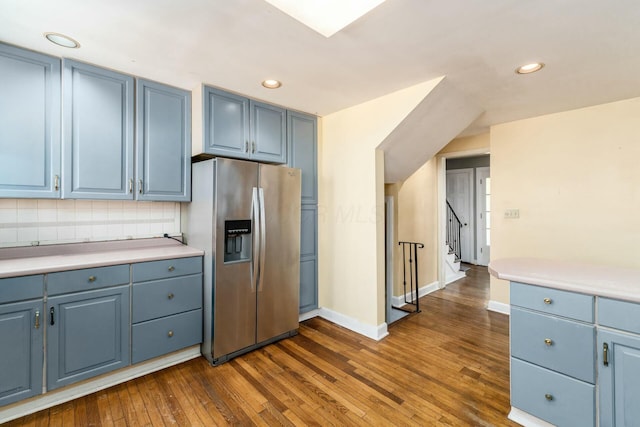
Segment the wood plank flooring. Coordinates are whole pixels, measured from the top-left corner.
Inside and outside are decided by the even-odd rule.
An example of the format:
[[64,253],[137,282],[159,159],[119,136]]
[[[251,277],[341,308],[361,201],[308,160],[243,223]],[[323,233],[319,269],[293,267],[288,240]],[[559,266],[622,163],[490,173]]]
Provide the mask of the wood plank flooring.
[[317,317],[301,324],[299,335],[245,355],[216,368],[211,367],[202,357],[10,422],[7,426],[197,426],[234,425],[391,426],[517,426],[506,418],[509,406],[508,317],[485,310],[489,279],[485,267],[472,267],[465,278],[421,299],[422,312],[400,320],[389,327],[390,335],[377,343]]

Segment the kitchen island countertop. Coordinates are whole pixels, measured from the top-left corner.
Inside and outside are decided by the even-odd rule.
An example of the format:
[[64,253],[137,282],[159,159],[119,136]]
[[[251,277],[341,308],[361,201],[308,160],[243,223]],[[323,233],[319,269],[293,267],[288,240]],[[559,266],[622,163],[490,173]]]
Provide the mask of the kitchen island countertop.
[[610,266],[576,262],[533,258],[505,258],[491,261],[489,265],[489,272],[496,278],[581,293],[635,302],[640,302],[640,270]]
[[152,238],[102,242],[80,243],[27,247],[7,248],[0,249],[0,278],[22,276],[111,265],[124,264],[167,259],[199,256],[203,256],[203,251],[182,244],[172,239],[162,238]]

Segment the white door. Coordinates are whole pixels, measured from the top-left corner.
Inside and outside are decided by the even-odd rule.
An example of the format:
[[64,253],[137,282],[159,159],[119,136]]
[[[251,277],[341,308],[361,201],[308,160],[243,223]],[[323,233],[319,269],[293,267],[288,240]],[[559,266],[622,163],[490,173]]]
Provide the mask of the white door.
[[480,265],[487,266],[489,262],[490,256],[490,199],[491,190],[490,167],[480,167],[476,169],[476,193],[477,231],[476,241],[477,245],[476,251],[477,263]]
[[473,250],[475,246],[473,228],[473,222],[474,218],[473,211],[473,167],[466,169],[448,170],[446,173],[446,191],[447,199],[460,220],[462,225],[460,238],[461,250],[461,261],[469,263],[474,263],[474,255]]

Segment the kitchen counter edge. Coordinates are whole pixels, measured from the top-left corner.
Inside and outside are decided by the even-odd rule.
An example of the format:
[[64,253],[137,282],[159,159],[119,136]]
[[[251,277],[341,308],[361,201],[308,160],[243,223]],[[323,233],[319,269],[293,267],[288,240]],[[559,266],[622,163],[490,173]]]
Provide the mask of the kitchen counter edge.
[[490,274],[496,278],[557,289],[640,303],[640,270],[627,268],[569,261],[554,260],[534,258],[505,258],[491,261],[488,267]]

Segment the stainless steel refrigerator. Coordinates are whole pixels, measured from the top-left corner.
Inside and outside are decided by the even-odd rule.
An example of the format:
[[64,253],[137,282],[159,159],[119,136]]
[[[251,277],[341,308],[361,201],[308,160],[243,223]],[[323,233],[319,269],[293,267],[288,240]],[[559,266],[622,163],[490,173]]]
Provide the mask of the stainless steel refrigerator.
[[222,158],[216,158],[192,164],[192,203],[183,205],[182,222],[187,244],[204,250],[204,316],[202,354],[215,366],[233,357],[274,341],[296,334],[298,329],[300,232],[300,170],[290,168]]

